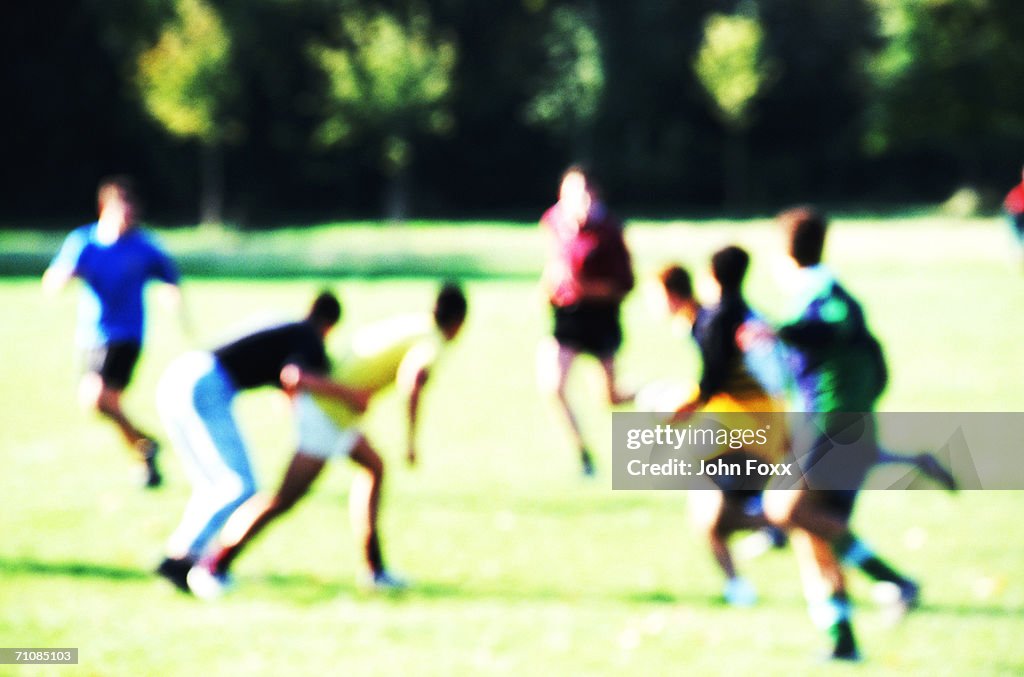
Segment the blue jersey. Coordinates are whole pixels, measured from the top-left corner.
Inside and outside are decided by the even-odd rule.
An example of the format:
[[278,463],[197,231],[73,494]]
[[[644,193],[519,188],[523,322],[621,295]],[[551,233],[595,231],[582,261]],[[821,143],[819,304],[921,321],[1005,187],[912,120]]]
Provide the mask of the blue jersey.
[[179,272],[170,257],[139,229],[133,228],[111,243],[100,242],[96,237],[97,223],[78,227],[68,235],[50,267],[67,269],[84,282],[79,311],[77,338],[80,344],[87,347],[107,344],[116,341],[128,341],[141,343],[144,329],[144,311],[143,294],[146,283],[153,279],[176,285],[179,280]]

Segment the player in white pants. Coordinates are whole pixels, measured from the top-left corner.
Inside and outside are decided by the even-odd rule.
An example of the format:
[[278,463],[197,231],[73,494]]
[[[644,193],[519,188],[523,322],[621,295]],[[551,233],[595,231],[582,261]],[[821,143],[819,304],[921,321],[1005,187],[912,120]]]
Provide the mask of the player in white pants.
[[187,593],[187,574],[234,511],[255,494],[257,485],[249,459],[248,451],[232,411],[237,392],[267,386],[282,388],[291,392],[306,391],[341,400],[357,411],[365,410],[367,394],[338,384],[326,377],[330,367],[324,346],[324,339],[340,318],[340,304],[331,293],[320,294],[304,320],[257,331],[210,352],[187,353],[170,365],[158,388],[158,410],[192,485],[192,494],[177,527],[167,542],[166,555],[156,572]]
[[[369,587],[389,589],[404,587],[404,583],[389,572],[384,562],[377,524],[384,470],[384,462],[357,427],[361,412],[344,405],[344,401],[317,393],[300,392],[293,398],[298,427],[297,449],[275,496],[257,495],[243,505],[225,526],[217,547],[188,574],[189,587],[200,597],[217,597],[228,583],[228,570],[237,556],[269,523],[289,510],[305,495],[330,458],[347,456],[361,468],[353,479],[349,497],[349,514],[354,537],[362,546],[365,569],[362,579]],[[421,392],[444,344],[454,338],[462,326],[466,312],[466,300],[460,288],[446,284],[439,293],[432,317],[427,314],[399,316],[357,331],[351,346],[335,368],[333,377],[351,388],[373,395],[394,384],[408,397],[408,434],[407,461],[416,462],[415,427]]]

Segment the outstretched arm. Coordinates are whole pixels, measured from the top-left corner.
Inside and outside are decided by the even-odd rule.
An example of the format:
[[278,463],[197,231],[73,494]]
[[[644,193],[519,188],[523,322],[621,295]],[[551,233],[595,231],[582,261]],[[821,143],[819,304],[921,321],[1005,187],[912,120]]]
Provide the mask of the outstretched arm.
[[280,376],[281,383],[285,390],[289,392],[304,390],[341,401],[349,407],[359,413],[364,413],[372,395],[371,391],[352,388],[344,385],[327,377],[310,372],[294,364],[288,364],[282,370]]

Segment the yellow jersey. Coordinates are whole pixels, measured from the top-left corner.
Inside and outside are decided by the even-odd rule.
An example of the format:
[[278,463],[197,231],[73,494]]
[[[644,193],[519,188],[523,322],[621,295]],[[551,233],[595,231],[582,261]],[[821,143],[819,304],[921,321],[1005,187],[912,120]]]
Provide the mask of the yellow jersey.
[[[357,330],[332,370],[332,378],[348,387],[377,392],[398,381],[403,365],[412,365],[417,368],[428,366],[436,361],[443,343],[443,338],[431,314],[413,314],[400,316],[379,322]],[[314,394],[315,401],[329,417],[343,427],[352,425],[360,415],[337,399],[321,395]]]

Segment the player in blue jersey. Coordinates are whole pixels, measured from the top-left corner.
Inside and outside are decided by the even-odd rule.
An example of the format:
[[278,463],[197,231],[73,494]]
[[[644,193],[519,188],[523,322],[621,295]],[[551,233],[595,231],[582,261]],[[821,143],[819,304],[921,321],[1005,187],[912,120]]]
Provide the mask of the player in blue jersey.
[[144,290],[150,279],[166,283],[170,300],[181,309],[180,275],[172,259],[137,225],[138,203],[132,182],[123,176],[101,182],[97,195],[99,217],[96,222],[80,227],[70,233],[43,276],[44,291],[53,295],[77,277],[83,282],[78,316],[77,343],[84,356],[86,370],[81,380],[79,394],[83,407],[94,410],[114,423],[131,449],[145,464],[144,480],[147,487],[160,486],[161,478],[156,462],[158,443],[129,419],[122,407],[122,394],[129,384],[143,344],[144,328]]

